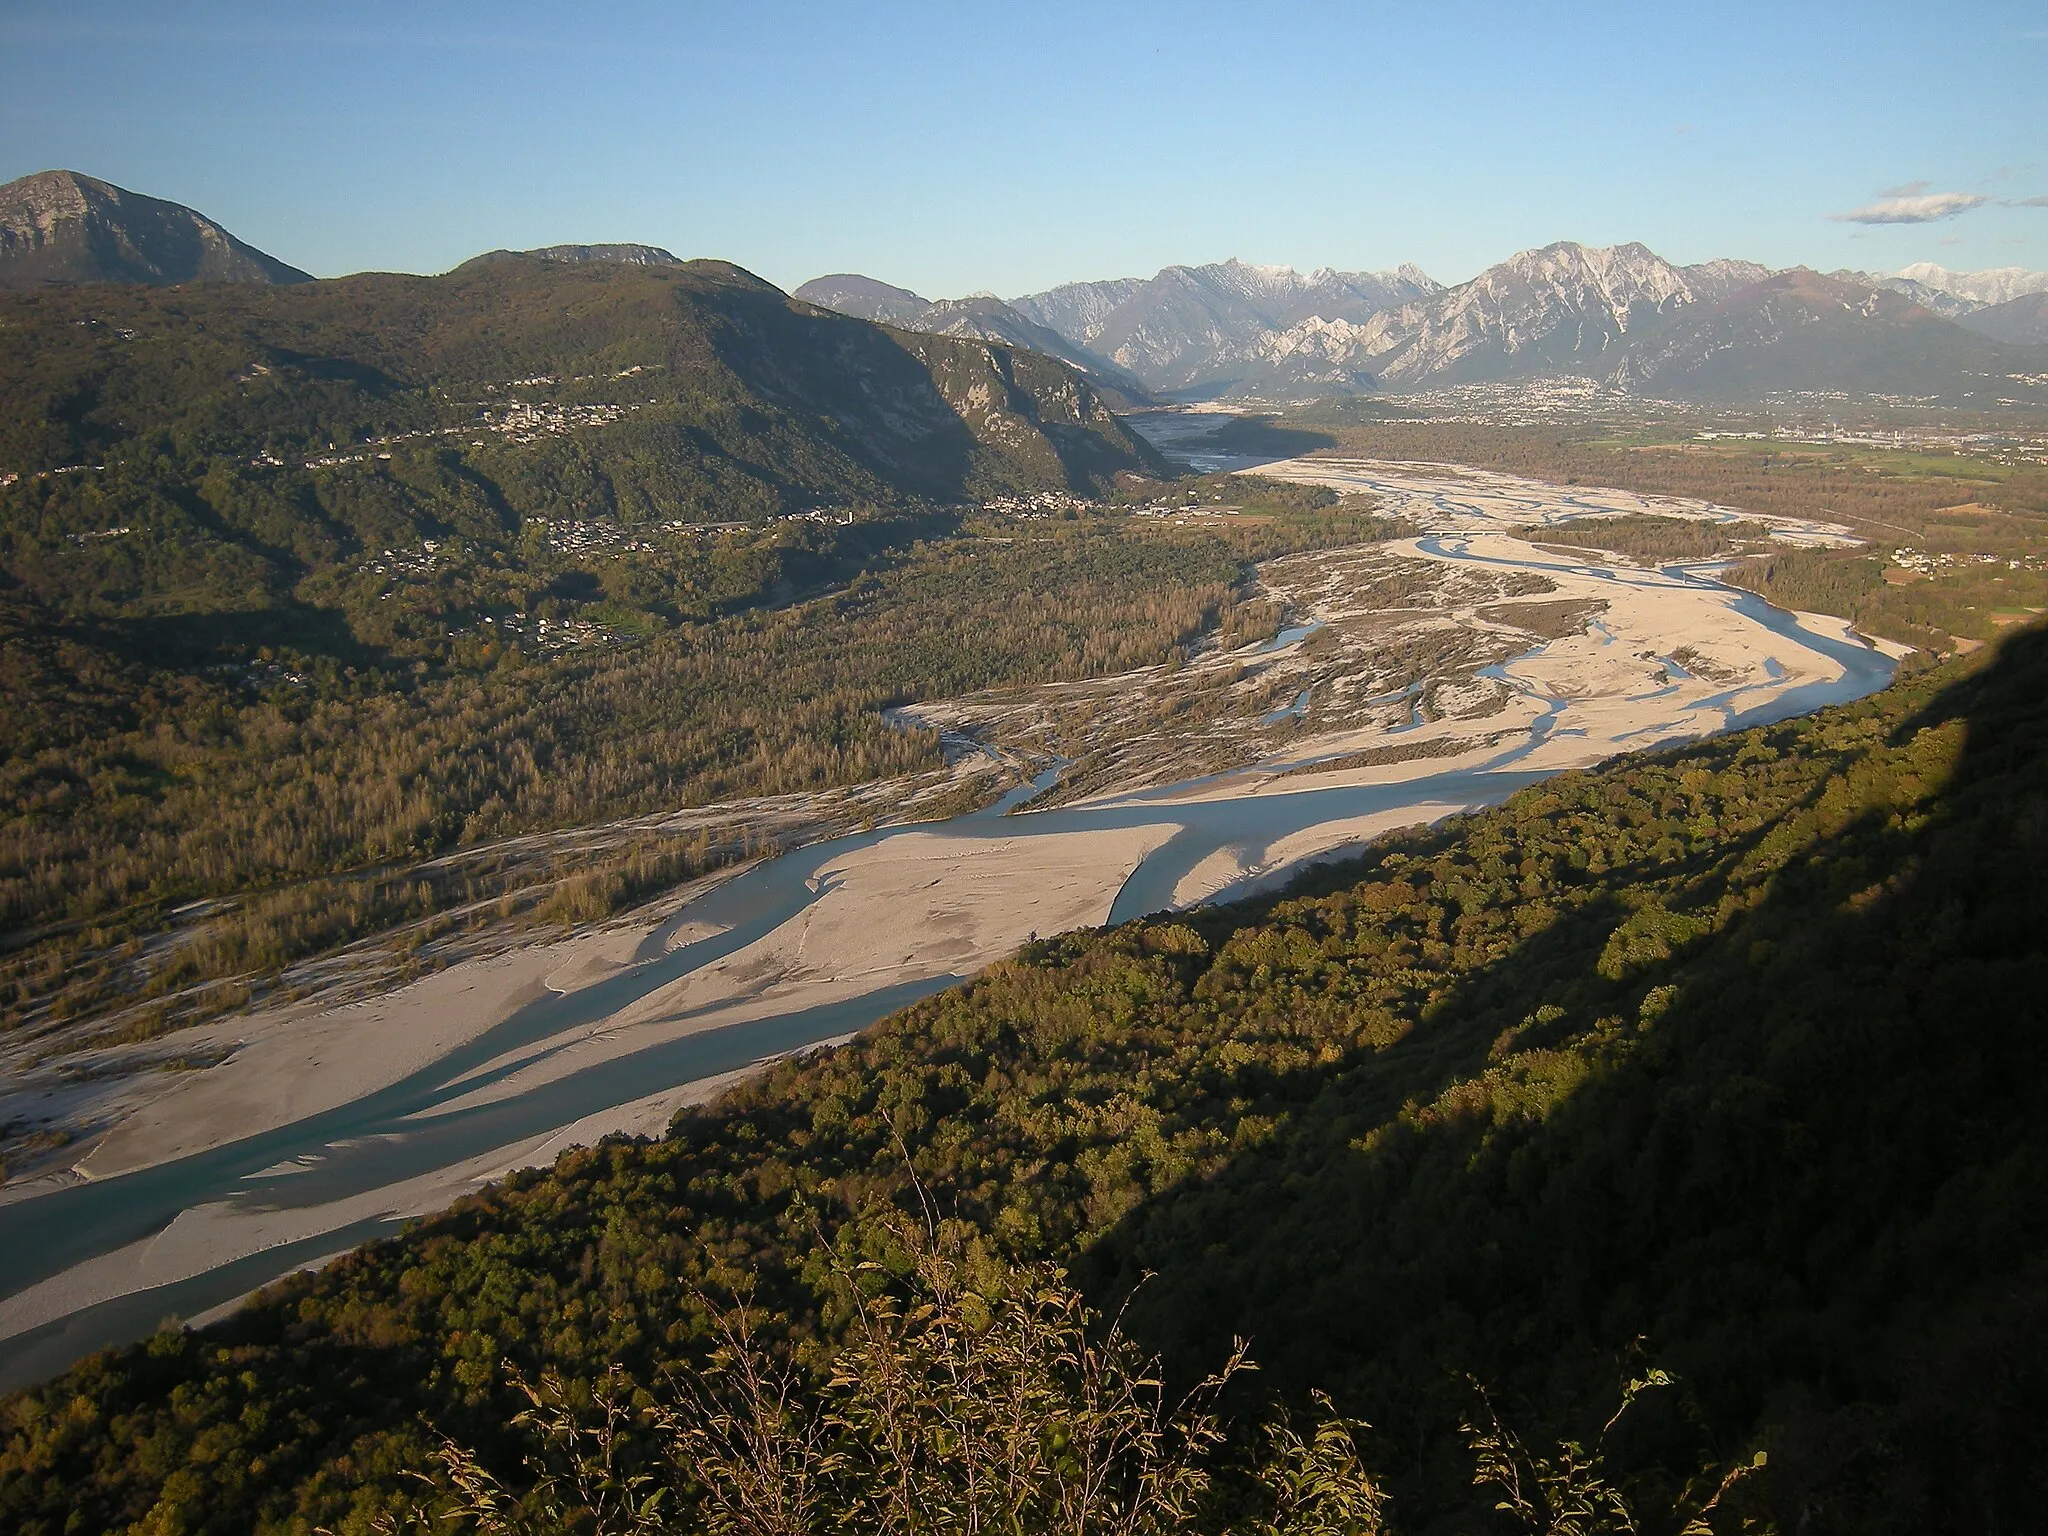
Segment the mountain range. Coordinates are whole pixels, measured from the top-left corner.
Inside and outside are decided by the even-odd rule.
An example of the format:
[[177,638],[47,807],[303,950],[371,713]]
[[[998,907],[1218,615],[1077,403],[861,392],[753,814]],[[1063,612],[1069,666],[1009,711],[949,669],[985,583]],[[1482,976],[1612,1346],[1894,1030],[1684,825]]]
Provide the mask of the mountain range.
[[1619,357],[1640,333],[1661,319],[1722,300],[1767,276],[1766,269],[1749,263],[1722,261],[1684,269],[1672,266],[1638,243],[1596,249],[1565,242],[1518,254],[1455,289],[1373,315],[1346,337],[1353,354],[1382,387],[1464,382],[1469,379],[1588,371]]
[[[2048,276],[2017,269],[1962,275],[1924,264],[1898,276],[1771,269],[1728,258],[1678,267],[1636,242],[1603,248],[1561,242],[1516,254],[1457,287],[1445,287],[1411,265],[1386,273],[1293,270],[1239,262],[1165,269],[1154,277],[1071,284],[1010,300],[1007,311],[1059,335],[1073,352],[1125,369],[1151,391],[1182,399],[1278,399],[1571,374],[1662,396],[1728,399],[1801,392],[1909,395],[1958,403],[2042,402],[2043,343],[2042,298]],[[876,315],[905,290],[842,274],[798,291],[822,305]],[[890,323],[921,329],[943,307],[911,295],[915,305],[893,310]]]
[[984,337],[1048,351],[1130,396],[1153,392],[1198,395],[1222,375],[1239,385],[1249,380],[1287,392],[1325,393],[1372,386],[1349,362],[1347,346],[1355,324],[1389,307],[1442,292],[1442,286],[1412,265],[1390,273],[1319,271],[1304,275],[1284,266],[1258,266],[1234,258],[1214,265],[1168,267],[1151,278],[1072,283],[1005,302],[988,293],[956,301],[935,301],[858,274],[835,274],[800,285],[795,295],[829,309],[916,330]]
[[2048,344],[2048,292],[2034,292],[1957,316],[1955,322],[1965,328],[2007,343],[2032,346]]
[[[1156,466],[1155,457],[1068,367],[1035,352],[884,329],[797,303],[765,281],[723,261],[649,262],[496,252],[436,278],[376,273],[283,287],[253,282],[209,284],[171,298],[146,285],[84,285],[0,296],[0,320],[21,342],[0,352],[0,467],[26,478],[71,472],[73,466],[146,462],[136,443],[165,432],[197,453],[255,464],[260,479],[373,440],[414,445],[429,458],[478,458],[470,439],[526,443],[525,460],[559,460],[547,474],[579,486],[572,500],[611,511],[638,504],[709,520],[906,497],[955,501],[988,493],[1101,487],[1117,472]],[[494,482],[486,501],[516,511],[520,496]],[[469,464],[459,473],[480,486],[490,473]]]
[[793,296],[824,309],[917,332],[999,342],[1056,357],[1085,374],[1118,407],[1158,405],[1132,373],[1081,346],[991,294],[974,294],[961,299],[930,301],[913,292],[855,274],[836,274],[811,280],[794,290]]
[[1215,265],[1169,267],[1147,280],[1070,284],[1014,300],[1014,308],[1093,353],[1125,368],[1154,390],[1198,393],[1222,377],[1298,386],[1322,392],[1356,383],[1340,340],[1346,328],[1390,307],[1438,295],[1443,287],[1412,265],[1389,273],[1317,271],[1304,275],[1284,266],[1258,266],[1234,258]]
[[[1157,397],[1256,401],[1573,375],[1664,397],[1739,400],[1782,394],[1882,395],[1961,405],[2048,405],[2048,274],[2010,267],[1962,274],[1926,262],[1892,273],[1777,271],[1737,259],[1676,266],[1639,243],[1600,247],[1561,242],[1519,253],[1452,288],[1410,265],[1383,272],[1293,269],[1238,261],[1165,268],[1151,277],[1072,283],[1006,301],[988,293],[941,301],[858,274],[837,273],[801,285],[794,296],[806,304],[914,333],[994,344],[1055,359],[1088,381],[1095,399],[1113,410],[1157,404]],[[249,246],[200,213],[68,171],[47,171],[0,187],[0,288],[75,283],[307,284],[309,276]],[[678,270],[688,265],[660,246],[568,243],[526,252],[489,251],[458,270],[508,261]]]
[[2024,296],[2048,292],[2048,272],[2036,272],[2016,266],[1967,272],[1953,271],[1932,263],[1917,263],[1901,269],[1894,280],[1915,282],[1926,288],[1980,306],[1995,306]]
[[1928,310],[1999,340],[2029,345],[2025,316],[2032,312],[2029,308],[2007,309],[2048,292],[2048,274],[2014,266],[1959,273],[1931,263],[1915,263],[1894,274],[1878,274],[1844,269],[1829,275],[1861,287],[1887,290],[1907,296]]
[[1440,292],[1442,287],[1413,266],[1391,273],[1318,271],[1305,276],[1285,267],[1257,266],[1234,259],[1203,267],[1169,267],[1150,279],[1070,284],[1006,303],[990,293],[938,302],[859,274],[835,274],[802,284],[794,295],[832,310],[909,329],[1003,341],[1056,355],[1137,405],[1149,402],[1147,391],[1197,391],[1222,369],[1317,392],[1355,387],[1359,381],[1342,361],[1341,347],[1351,325],[1397,303]]

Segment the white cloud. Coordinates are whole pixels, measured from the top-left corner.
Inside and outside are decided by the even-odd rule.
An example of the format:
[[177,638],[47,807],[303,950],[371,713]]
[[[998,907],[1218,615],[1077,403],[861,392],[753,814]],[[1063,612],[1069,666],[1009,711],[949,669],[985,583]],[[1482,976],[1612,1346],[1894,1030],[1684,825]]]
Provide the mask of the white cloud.
[[1948,192],[1883,197],[1863,208],[1827,216],[1835,221],[1868,224],[1901,224],[1934,222],[1954,217],[1990,201],[1986,194]]
[[1898,186],[1882,189],[1879,194],[1881,198],[1894,199],[1915,197],[1926,192],[1931,183],[1923,179],[1902,184]]
[[2037,196],[2018,200],[2012,206],[2031,207],[2048,207],[2048,196]]

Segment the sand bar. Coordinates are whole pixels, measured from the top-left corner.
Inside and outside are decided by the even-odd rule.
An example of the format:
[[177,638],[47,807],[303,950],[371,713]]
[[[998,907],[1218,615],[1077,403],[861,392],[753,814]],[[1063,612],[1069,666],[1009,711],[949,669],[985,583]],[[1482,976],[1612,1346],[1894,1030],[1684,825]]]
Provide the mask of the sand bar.
[[[894,832],[827,858],[812,872],[810,900],[711,959],[606,1007],[564,1012],[575,1021],[440,1083],[426,1104],[365,1139],[394,1144],[465,1114],[523,1102],[591,1070],[700,1034],[861,999],[899,985],[973,972],[1028,940],[1107,921],[1128,878],[1210,808],[1351,787],[1414,785],[1410,801],[1365,812],[1335,810],[1306,825],[1267,817],[1258,835],[1220,836],[1170,887],[1174,906],[1277,882],[1304,862],[1477,803],[1430,790],[1437,776],[1582,767],[1627,750],[1710,732],[1792,690],[1841,680],[1842,663],[1798,636],[1844,645],[1857,640],[1839,621],[1805,615],[1791,637],[1757,622],[1735,593],[1677,575],[1542,550],[1507,531],[1576,517],[1647,512],[1727,520],[1732,510],[1472,472],[1317,459],[1262,466],[1257,473],[1370,491],[1426,531],[1375,549],[1452,573],[1482,567],[1541,573],[1555,598],[1600,603],[1599,618],[1459,683],[1475,713],[1319,732],[1311,703],[1298,732],[1253,765],[1140,796],[1116,786],[1063,811]],[[347,1104],[432,1066],[538,997],[573,999],[729,926],[686,907],[655,924],[613,925],[457,967],[369,1002],[321,1012],[258,1014],[208,1027],[232,1055],[137,1103],[78,1167],[96,1180],[178,1159]],[[547,1130],[332,1199],[292,1207],[283,1192],[303,1170],[346,1162],[349,1145],[313,1146],[167,1211],[157,1235],[102,1253],[0,1300],[0,1339],[101,1301],[187,1278],[240,1258],[372,1220],[435,1210],[481,1183],[607,1133],[657,1134],[677,1107],[732,1081],[730,1073],[647,1092]],[[1344,561],[1333,558],[1299,618],[1342,617]],[[1444,753],[1318,769],[1316,764],[1396,744]],[[1817,543],[1844,536],[1830,525],[1779,520],[1786,535]],[[1483,610],[1448,607],[1428,622],[1488,628]]]

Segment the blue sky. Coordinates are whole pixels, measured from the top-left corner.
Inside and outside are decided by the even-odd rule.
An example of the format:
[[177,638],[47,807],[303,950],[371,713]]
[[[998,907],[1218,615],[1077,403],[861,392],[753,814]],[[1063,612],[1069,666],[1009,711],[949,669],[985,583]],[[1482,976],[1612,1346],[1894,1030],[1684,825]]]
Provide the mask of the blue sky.
[[2048,4],[1662,5],[1203,3],[823,4],[137,4],[122,0],[0,2],[0,178],[63,166],[197,207],[265,250],[323,276],[370,268],[436,272],[488,247],[628,239],[734,260],[787,287],[825,271],[860,270],[938,297],[986,288],[1009,296],[1069,279],[1148,273],[1167,263],[1223,259],[1374,269],[1409,260],[1452,282],[1531,244],[1638,239],[1679,262],[1732,254],[1782,266],[2047,266],[2048,199]]

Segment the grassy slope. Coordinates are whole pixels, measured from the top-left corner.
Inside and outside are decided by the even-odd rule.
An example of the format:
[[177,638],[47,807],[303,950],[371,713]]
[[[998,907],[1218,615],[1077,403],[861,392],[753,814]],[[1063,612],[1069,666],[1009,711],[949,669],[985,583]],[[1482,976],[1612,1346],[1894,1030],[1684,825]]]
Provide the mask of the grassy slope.
[[270,1296],[220,1328],[98,1358],[6,1407],[0,1522],[15,1530],[360,1528],[429,1444],[417,1414],[492,1448],[506,1413],[501,1358],[589,1377],[615,1359],[642,1373],[698,1350],[692,1284],[719,1263],[744,1264],[799,1333],[815,1327],[809,1208],[849,1247],[886,1245],[877,1213],[905,1196],[898,1138],[939,1200],[979,1226],[997,1251],[1067,1255],[1102,1297],[1155,1269],[1132,1318],[1182,1372],[1214,1363],[1232,1330],[1252,1335],[1270,1388],[1291,1396],[1319,1384],[1375,1423],[1401,1526],[1419,1531],[1470,1503],[1456,1425],[1471,1403],[1457,1373],[1479,1373],[1525,1425],[1587,1432],[1605,1416],[1622,1359],[1643,1354],[1682,1375],[1693,1406],[1623,1452],[1641,1475],[1768,1447],[1748,1510],[1784,1530],[2012,1529],[2040,1507],[2048,1376],[2039,1327],[2048,1230],[2037,1193],[2048,1170],[2040,1001],[2048,972],[2036,915],[2048,902],[2048,640],[2025,634],[1986,667],[1923,674],[1861,705],[1553,781],[1280,900],[1048,941],[822,1057],[782,1066],[658,1143],[580,1151]]

